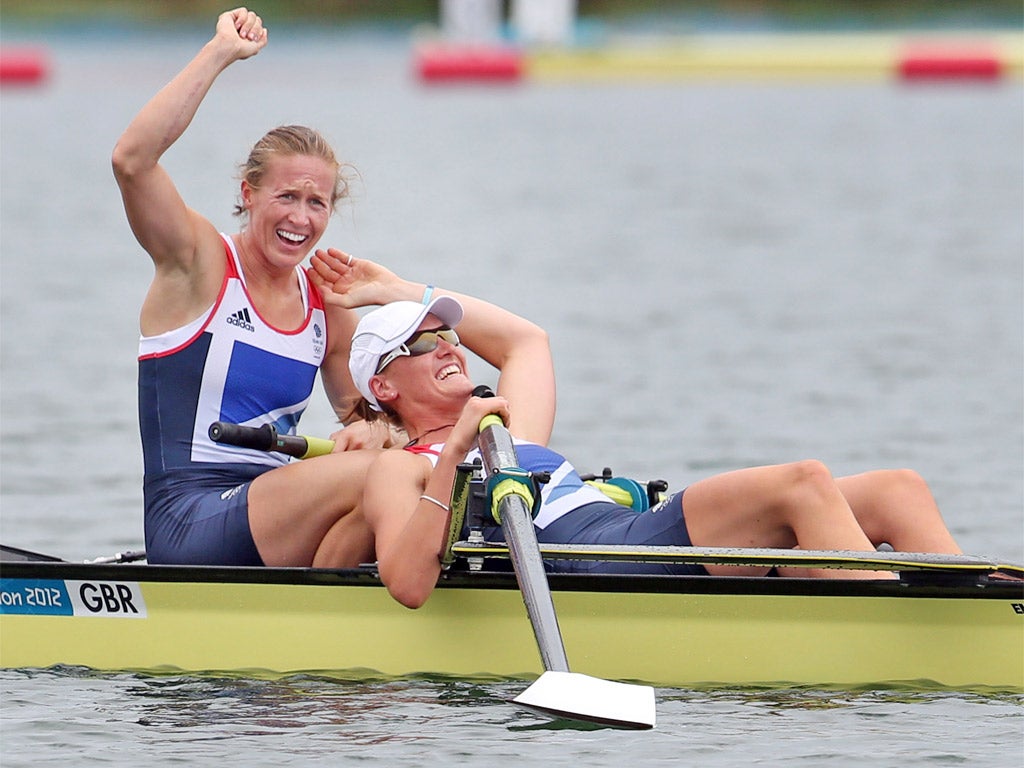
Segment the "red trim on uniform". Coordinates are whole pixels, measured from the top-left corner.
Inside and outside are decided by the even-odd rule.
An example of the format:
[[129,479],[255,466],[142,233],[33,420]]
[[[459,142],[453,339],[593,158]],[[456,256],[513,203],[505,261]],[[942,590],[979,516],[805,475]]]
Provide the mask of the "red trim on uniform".
[[416,454],[431,454],[439,457],[441,454],[434,445],[413,445],[404,447],[403,450]]
[[241,273],[237,274],[242,286],[243,291],[253,311],[265,325],[280,335],[289,336],[297,335],[306,330],[312,318],[312,312],[315,307],[312,300],[311,283],[301,268],[292,271],[298,275],[300,290],[304,288],[307,298],[307,308],[305,316],[299,326],[294,329],[282,329],[269,322],[258,309],[249,292],[244,277]]
[[204,322],[194,335],[186,341],[174,348],[160,352],[139,356],[139,360],[155,359],[172,355],[192,344],[206,330],[225,296],[228,284],[230,278],[238,278],[231,251],[226,239],[222,238],[224,242],[225,256],[227,264],[224,277],[218,295],[210,309]]
[[309,279],[307,274],[305,281],[308,288],[309,300],[309,305],[311,309],[316,309],[327,310],[322,295],[316,285]]

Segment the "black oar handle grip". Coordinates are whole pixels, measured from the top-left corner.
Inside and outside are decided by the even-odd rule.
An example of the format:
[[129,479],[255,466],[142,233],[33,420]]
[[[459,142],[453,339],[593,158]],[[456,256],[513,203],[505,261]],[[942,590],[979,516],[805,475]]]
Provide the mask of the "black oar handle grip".
[[209,437],[213,442],[257,450],[279,452],[298,458],[304,458],[330,452],[333,447],[333,441],[294,435],[280,435],[272,425],[266,424],[259,427],[250,427],[232,423],[219,421],[211,424],[208,431]]
[[208,433],[211,440],[218,443],[259,450],[268,451],[272,449],[276,436],[276,431],[272,425],[267,424],[260,427],[248,427],[228,422],[217,421],[210,425]]

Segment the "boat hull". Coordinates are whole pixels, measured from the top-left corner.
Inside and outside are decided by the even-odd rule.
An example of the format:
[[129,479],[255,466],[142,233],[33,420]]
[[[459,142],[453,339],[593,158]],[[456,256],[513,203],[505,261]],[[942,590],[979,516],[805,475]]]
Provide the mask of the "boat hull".
[[[25,668],[78,665],[101,670],[175,671],[281,675],[305,672],[343,677],[438,675],[466,678],[531,678],[542,672],[538,650],[512,573],[460,573],[444,577],[425,607],[412,612],[393,601],[372,571],[176,567],[144,565],[80,565],[65,563],[4,563],[3,612],[0,616],[0,667]],[[639,681],[660,686],[748,686],[805,685],[851,687],[894,685],[1024,691],[1024,584],[956,579],[949,584],[804,579],[618,576],[552,576],[551,585],[571,669],[606,679]]]

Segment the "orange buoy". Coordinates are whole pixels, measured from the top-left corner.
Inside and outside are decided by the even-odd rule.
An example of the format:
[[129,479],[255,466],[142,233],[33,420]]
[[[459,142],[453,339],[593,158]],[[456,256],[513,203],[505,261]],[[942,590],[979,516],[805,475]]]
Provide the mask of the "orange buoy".
[[466,81],[489,82],[517,82],[523,75],[523,57],[519,51],[508,47],[482,46],[432,46],[419,49],[416,54],[416,70],[420,79],[427,82],[449,82]]
[[0,85],[32,85],[37,84],[45,80],[49,73],[49,64],[47,54],[42,49],[25,47],[26,48],[5,48],[0,51]]
[[1003,62],[992,52],[985,50],[960,50],[936,48],[919,48],[907,51],[898,61],[898,71],[900,78],[908,80],[995,80],[1002,76],[1004,69]]

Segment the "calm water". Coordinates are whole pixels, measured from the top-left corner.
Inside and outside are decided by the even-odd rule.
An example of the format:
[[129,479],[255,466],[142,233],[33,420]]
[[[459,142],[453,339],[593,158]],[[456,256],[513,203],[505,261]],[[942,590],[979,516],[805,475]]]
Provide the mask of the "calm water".
[[[910,88],[891,83],[595,85],[423,90],[410,79],[405,40],[300,35],[283,30],[260,56],[227,72],[167,163],[190,203],[233,232],[234,166],[267,127],[301,121],[322,128],[363,176],[356,200],[335,219],[325,241],[387,264],[410,277],[477,293],[517,308],[552,331],[562,392],[556,442],[581,468],[668,479],[676,489],[706,474],[746,465],[818,456],[840,474],[884,466],[913,466],[929,479],[955,535],[970,552],[1024,561],[1024,376],[1022,358],[1024,110],[1019,85]],[[531,763],[610,765],[623,761],[709,765],[1020,765],[1024,759],[1024,701],[1020,697],[895,691],[659,691],[659,729],[646,734],[558,729],[502,703],[521,686],[414,680],[367,684],[293,678],[279,681],[115,675],[67,671],[2,671],[2,765],[166,763],[293,766],[340,764],[421,765],[427,757],[485,766],[524,756]],[[151,270],[126,225],[109,168],[110,148],[135,111],[206,40],[206,35],[52,39],[57,77],[45,90],[5,91],[0,102],[0,244],[2,335],[0,538],[6,543],[81,560],[141,546],[141,461],[134,410],[137,313]],[[313,435],[333,429],[326,403],[317,400],[303,425]]]

